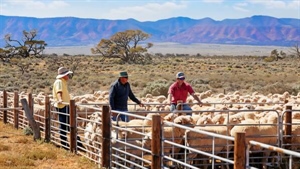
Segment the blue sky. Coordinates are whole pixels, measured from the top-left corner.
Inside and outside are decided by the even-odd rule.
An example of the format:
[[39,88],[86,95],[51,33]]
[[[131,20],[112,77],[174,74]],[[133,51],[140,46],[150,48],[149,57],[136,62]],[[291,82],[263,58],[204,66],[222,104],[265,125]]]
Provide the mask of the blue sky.
[[90,0],[0,0],[0,15],[17,16],[26,16],[42,18],[51,17],[59,17],[70,16],[82,18],[109,19],[124,19],[133,18],[139,21],[155,21],[168,18],[182,16],[194,19],[201,19],[207,17],[209,17],[215,20],[232,19],[250,17],[254,15],[265,15],[280,18],[293,18],[300,19],[300,0],[155,0]]

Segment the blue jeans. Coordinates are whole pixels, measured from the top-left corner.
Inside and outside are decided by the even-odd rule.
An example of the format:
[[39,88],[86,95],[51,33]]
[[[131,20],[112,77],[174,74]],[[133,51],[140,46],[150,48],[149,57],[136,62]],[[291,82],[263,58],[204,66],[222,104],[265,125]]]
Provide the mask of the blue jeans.
[[[56,111],[60,112],[59,117],[59,123],[60,121],[59,128],[60,129],[59,131],[60,135],[61,143],[63,146],[69,147],[68,141],[67,138],[67,131],[70,131],[69,126],[66,124],[69,124],[69,106],[66,106],[62,108],[56,108],[55,107]],[[79,136],[77,136],[77,140],[81,142],[77,142],[77,145],[81,147],[83,147],[83,144],[82,144]]]
[[62,108],[56,108],[56,111],[60,112],[59,117],[59,123],[60,121],[59,128],[61,130],[59,130],[61,142],[61,144],[68,147],[69,145],[68,146],[67,135],[67,131],[69,131],[69,126],[68,126],[65,124],[69,124],[69,106],[66,106]]
[[[187,104],[185,102],[182,106],[182,110],[185,111],[192,111],[191,107]],[[176,111],[176,104],[171,104],[170,110],[172,113],[175,109]],[[188,112],[188,113],[185,114],[187,115],[192,115],[192,112]]]
[[[129,119],[127,115],[121,114],[117,114],[117,116],[113,116],[112,119],[114,121],[118,120],[117,119],[117,117],[121,119],[122,121],[127,122],[129,121]],[[129,110],[115,110],[118,111],[126,112]]]

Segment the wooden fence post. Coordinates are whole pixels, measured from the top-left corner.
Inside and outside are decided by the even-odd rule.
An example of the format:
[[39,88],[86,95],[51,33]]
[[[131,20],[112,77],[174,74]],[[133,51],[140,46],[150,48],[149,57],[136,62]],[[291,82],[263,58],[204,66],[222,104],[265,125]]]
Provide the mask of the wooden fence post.
[[[30,111],[34,117],[34,113],[33,104],[34,104],[33,101],[32,93],[29,93],[28,96],[28,103]],[[33,127],[29,125],[31,128]]]
[[29,93],[28,96],[28,104],[30,109],[32,113],[32,115],[34,111],[33,106],[34,105],[32,93]]
[[236,133],[234,143],[234,169],[245,169],[246,167],[246,146],[245,133],[241,132],[242,133]]
[[284,132],[285,138],[283,139],[284,141],[285,147],[286,149],[290,149],[291,148],[292,138],[292,124],[291,126],[292,120],[292,106],[286,106],[285,119],[285,128]]
[[16,108],[19,108],[19,97],[18,92],[14,92],[14,109],[15,107],[14,112],[14,126],[17,130],[19,126],[19,110]]
[[161,119],[160,115],[156,115],[152,116],[152,138],[151,143],[152,159],[151,168],[153,169],[157,169],[161,168],[161,151],[162,153],[161,146],[161,141],[162,141],[161,137],[162,133],[161,134],[162,128]]
[[51,102],[50,101],[50,97],[47,95],[46,94],[45,101],[45,140],[46,142],[50,142],[51,138],[51,128],[50,123],[51,125],[50,106]]
[[[3,108],[7,108],[7,93],[5,89],[3,92]],[[7,110],[4,110],[3,113],[3,123],[5,123],[6,124],[8,120],[7,117]]]
[[70,107],[69,105],[70,111],[69,109],[70,114],[69,118],[70,124],[70,148],[71,152],[75,152],[76,150],[76,141],[77,135],[76,128],[77,130],[76,125],[76,115],[75,104],[75,100],[70,100]]
[[102,138],[103,136],[102,143],[101,160],[101,167],[108,168],[110,168],[111,157],[110,153],[111,154],[110,150],[111,144],[111,139],[110,141],[111,135],[111,116],[109,106],[105,105],[102,108],[102,117],[101,115],[102,124],[101,128],[102,132]]
[[41,139],[40,133],[40,129],[39,126],[34,119],[31,112],[30,113],[30,109],[28,105],[27,100],[23,98],[22,100],[21,98],[21,102],[27,118],[30,124],[31,127],[32,125],[32,129],[34,134],[34,140],[39,139]]

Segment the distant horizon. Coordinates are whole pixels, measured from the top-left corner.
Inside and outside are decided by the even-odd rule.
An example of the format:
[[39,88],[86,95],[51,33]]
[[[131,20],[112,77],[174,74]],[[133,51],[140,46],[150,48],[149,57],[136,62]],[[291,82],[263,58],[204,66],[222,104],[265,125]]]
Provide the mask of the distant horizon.
[[[205,17],[197,19],[185,16],[180,16],[167,18],[163,18],[155,21],[140,21],[136,20],[139,22],[154,22],[162,20],[164,20],[172,18],[188,18],[194,20],[200,20],[205,18],[209,18],[215,21],[218,21],[229,20],[227,19],[231,20],[247,18],[250,18],[256,16],[262,16],[275,18],[280,19],[299,19],[300,21],[300,18],[280,18],[272,16],[264,15],[252,15],[252,16],[237,18],[226,18],[222,20],[216,20],[212,18],[208,17]],[[23,16],[6,15],[1,15],[0,13],[0,16],[11,17],[17,17],[34,18],[41,19],[58,18],[73,18],[84,19],[107,20],[115,21],[116,20],[131,20],[129,19],[137,20],[133,18],[123,19],[108,19],[102,18],[104,19],[92,18],[86,18],[70,16],[66,16],[50,17],[39,17]]]
[[[22,39],[22,33],[17,33],[29,29],[34,29],[38,31],[36,38],[45,41],[50,47],[63,46],[93,45],[98,43],[102,39],[106,39],[119,32],[132,29],[138,29],[143,31],[151,36],[142,42],[144,43],[175,42],[183,44],[203,43],[207,43],[245,45],[257,45],[264,46],[268,45],[283,46],[291,46],[300,41],[299,30],[300,19],[280,19],[268,16],[256,15],[249,18],[244,18],[233,20],[228,19],[223,21],[217,22],[207,18],[195,20],[185,17],[175,18],[171,18],[154,22],[142,22],[130,20],[120,20],[116,21],[110,20],[82,19],[73,17],[71,18],[50,18],[42,19],[31,17],[13,17],[0,15],[2,32],[0,33],[3,38],[8,34],[14,39]],[[1,41],[0,46],[5,46],[5,42]],[[10,25],[18,25],[16,28]]]
[[[154,43],[154,46],[148,50],[148,53],[153,54],[157,53],[168,54],[186,54],[193,55],[200,54],[206,56],[219,56],[223,55],[240,56],[244,55],[249,56],[247,55],[254,56],[269,56],[272,50],[277,49],[279,52],[282,51],[289,54],[291,47],[277,46],[265,46],[243,45],[219,44],[210,44],[198,43],[186,45],[181,44],[172,42],[164,42],[162,43]],[[66,46],[46,47],[45,54],[52,54],[54,53],[60,55],[66,54],[73,55],[92,55],[90,49],[95,46],[91,44],[90,45],[74,46]]]
[[91,19],[98,19],[121,20],[134,19],[141,22],[148,21],[154,21],[176,17],[187,17],[192,19],[211,18],[214,20],[219,21],[226,19],[233,19],[244,18],[259,15],[268,16],[278,18],[289,18],[300,19],[300,0],[242,0],[238,1],[230,0],[201,0],[197,1],[183,0],[167,0],[161,1],[145,0],[141,1],[135,0],[126,1],[115,0],[109,1],[103,0],[99,1],[91,0],[80,0],[82,1],[66,0],[53,1],[47,0],[25,0],[15,0],[1,0],[0,5],[0,15],[13,16],[42,18],[65,17],[71,17]]

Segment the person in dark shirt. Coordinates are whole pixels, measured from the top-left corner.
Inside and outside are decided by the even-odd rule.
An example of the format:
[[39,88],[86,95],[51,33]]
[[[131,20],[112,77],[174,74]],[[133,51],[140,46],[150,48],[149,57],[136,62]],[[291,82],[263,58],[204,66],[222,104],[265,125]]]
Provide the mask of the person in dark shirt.
[[[132,91],[129,83],[128,82],[128,73],[125,71],[123,71],[119,73],[119,78],[111,85],[109,93],[109,102],[111,110],[122,111],[127,112],[128,110],[128,97],[134,102],[136,103],[142,107],[144,106],[135,96]],[[127,115],[120,114],[119,117],[120,117],[122,121],[128,122],[129,120]],[[113,118],[112,118],[115,122],[117,117],[117,114],[114,113],[112,114]]]

